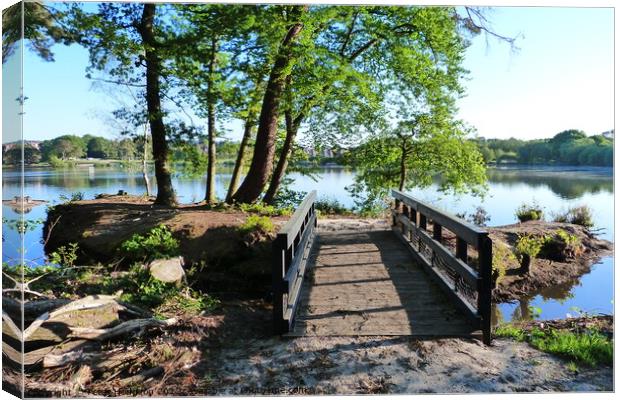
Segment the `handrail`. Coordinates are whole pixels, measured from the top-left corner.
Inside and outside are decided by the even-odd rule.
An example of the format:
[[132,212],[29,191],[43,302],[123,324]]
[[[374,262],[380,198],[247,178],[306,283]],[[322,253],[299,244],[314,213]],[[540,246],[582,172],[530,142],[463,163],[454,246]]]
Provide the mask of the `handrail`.
[[[418,200],[409,195],[397,190],[392,190],[392,196],[395,200],[395,207],[393,211],[393,229],[399,238],[405,243],[416,259],[458,307],[482,330],[484,343],[491,344],[491,307],[492,243],[487,231],[439,209]],[[443,232],[444,227],[456,235],[456,249],[455,253],[445,246]],[[468,264],[468,244],[478,251],[477,269]],[[428,222],[432,222],[432,236],[427,230]],[[476,295],[475,299],[470,298],[472,293]]]
[[445,211],[436,208],[428,204],[418,200],[409,195],[397,190],[392,190],[392,196],[406,205],[423,214],[428,218],[437,222],[447,229],[453,232],[473,246],[478,246],[477,241],[480,235],[488,233],[485,230]]
[[317,222],[315,203],[317,195],[316,190],[308,193],[295,212],[279,232],[273,242],[272,290],[273,294],[273,310],[274,330],[277,335],[288,332],[292,327],[307,263],[314,240],[314,235]]

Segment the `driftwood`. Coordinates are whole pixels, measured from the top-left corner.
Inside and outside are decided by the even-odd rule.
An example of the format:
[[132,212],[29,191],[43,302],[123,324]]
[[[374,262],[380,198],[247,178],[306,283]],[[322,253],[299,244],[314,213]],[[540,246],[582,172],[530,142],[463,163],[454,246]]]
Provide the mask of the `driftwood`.
[[160,366],[145,370],[135,375],[121,380],[120,382],[121,386],[128,386],[137,384],[142,382],[149,378],[162,374],[164,372],[164,368]]
[[62,299],[54,299],[30,301],[23,303],[10,297],[2,296],[2,309],[15,320],[20,318],[23,310],[25,320],[31,320],[44,313],[65,305],[71,302],[70,300]]
[[35,367],[42,363],[46,356],[55,352],[60,353],[75,351],[80,348],[92,350],[95,346],[94,342],[83,340],[77,340],[57,345],[47,346],[27,352],[21,353],[20,348],[16,349],[8,344],[4,340],[2,343],[2,352],[4,357],[16,364],[26,367]]
[[104,329],[100,329],[76,327],[70,327],[71,332],[70,337],[103,341],[136,330],[156,326],[170,326],[174,325],[178,322],[176,318],[172,318],[165,320],[160,320],[153,318],[147,319],[139,319],[127,321],[111,328]]

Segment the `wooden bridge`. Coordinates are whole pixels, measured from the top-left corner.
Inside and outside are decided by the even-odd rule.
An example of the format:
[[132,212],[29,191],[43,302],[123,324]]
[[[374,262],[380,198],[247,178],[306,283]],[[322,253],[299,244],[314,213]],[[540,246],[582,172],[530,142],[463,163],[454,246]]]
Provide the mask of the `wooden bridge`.
[[421,337],[458,337],[481,336],[485,344],[490,344],[491,276],[492,243],[486,231],[393,189],[394,205],[391,222],[379,227],[349,229],[345,227],[334,231],[318,230],[315,206],[316,192],[309,193],[273,242],[273,256],[274,329],[276,333],[292,336],[316,336],[403,335]]

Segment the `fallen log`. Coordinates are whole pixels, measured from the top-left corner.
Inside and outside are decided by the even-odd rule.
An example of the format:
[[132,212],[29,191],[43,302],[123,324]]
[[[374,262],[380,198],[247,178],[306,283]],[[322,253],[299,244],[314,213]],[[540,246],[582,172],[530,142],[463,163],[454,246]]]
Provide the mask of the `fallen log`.
[[171,318],[166,320],[160,320],[153,318],[146,319],[139,319],[127,321],[113,327],[105,329],[100,329],[80,327],[68,327],[71,331],[70,337],[102,341],[139,329],[143,329],[156,326],[165,327],[174,325],[179,321],[175,318]]

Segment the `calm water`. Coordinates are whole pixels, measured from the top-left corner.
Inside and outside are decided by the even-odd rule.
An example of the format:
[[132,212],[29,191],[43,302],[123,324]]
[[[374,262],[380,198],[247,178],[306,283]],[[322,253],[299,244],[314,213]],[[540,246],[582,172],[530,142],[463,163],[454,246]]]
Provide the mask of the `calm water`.
[[[435,187],[411,192],[418,198],[431,202],[453,213],[472,212],[479,204],[484,207],[491,218],[489,225],[501,225],[515,223],[514,210],[523,202],[537,201],[545,210],[547,214],[578,205],[587,204],[593,209],[596,228],[601,228],[601,237],[614,241],[613,222],[613,170],[608,168],[519,168],[489,169],[489,192],[483,200],[470,196],[456,196],[438,194]],[[531,317],[530,307],[539,307],[542,311],[540,318],[562,318],[568,314],[577,315],[576,309],[590,313],[613,313],[613,258],[607,257],[593,267],[591,272],[568,285],[548,289],[535,296],[513,304],[499,304],[495,311],[497,321]],[[24,193],[34,199],[48,200],[52,204],[61,202],[61,196],[69,196],[74,192],[82,192],[88,200],[100,193],[114,193],[121,189],[136,195],[145,193],[140,173],[111,168],[78,168],[65,170],[53,170],[33,169],[26,171]],[[317,189],[321,198],[336,199],[347,206],[353,206],[353,200],[344,188],[353,183],[354,171],[338,168],[325,168],[317,175],[318,181],[296,173],[289,176],[295,180],[290,189],[307,191]],[[205,186],[204,179],[190,179],[176,178],[173,183],[182,203],[189,203],[201,200],[204,196]],[[24,239],[25,257],[32,264],[44,263],[41,225],[36,225],[34,230],[27,232]],[[3,262],[11,262],[19,258],[20,239],[15,231],[3,228]],[[3,199],[10,199],[19,193],[20,172],[4,169],[3,174]],[[217,195],[224,197],[231,173],[223,170],[217,178]],[[39,206],[33,208],[25,217],[30,220],[45,219],[46,206]],[[9,206],[3,205],[3,217],[9,219],[19,218]]]

